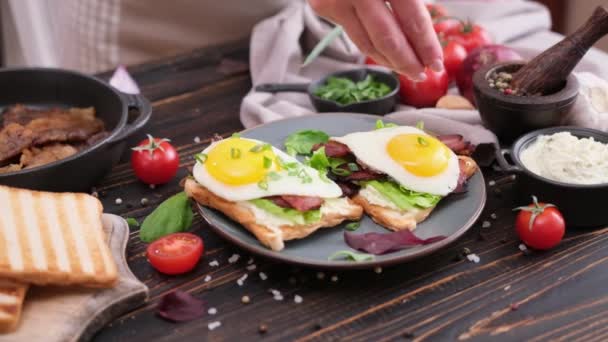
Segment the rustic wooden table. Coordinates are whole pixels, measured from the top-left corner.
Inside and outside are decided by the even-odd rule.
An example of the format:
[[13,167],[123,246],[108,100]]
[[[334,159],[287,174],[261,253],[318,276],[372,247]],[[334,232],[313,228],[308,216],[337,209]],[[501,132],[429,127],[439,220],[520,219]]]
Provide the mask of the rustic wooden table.
[[[206,249],[205,258],[191,274],[174,277],[164,276],[154,271],[145,259],[145,246],[134,229],[127,251],[131,270],[150,287],[150,301],[113,322],[95,336],[97,341],[187,341],[191,340],[232,341],[338,340],[371,341],[414,340],[569,340],[599,341],[608,339],[608,238],[607,229],[569,231],[560,247],[545,253],[525,253],[521,251],[512,224],[514,220],[511,184],[507,176],[484,169],[487,180],[497,180],[497,184],[488,187],[488,204],[479,222],[463,237],[448,248],[420,260],[382,270],[378,275],[373,270],[340,273],[326,272],[321,280],[317,270],[303,269],[256,259],[257,271],[246,271],[246,264],[250,256],[216,236],[197,214],[192,230],[204,238]],[[140,66],[129,68],[154,106],[153,120],[145,131],[159,137],[169,137],[179,149],[182,166],[177,178],[187,175],[187,167],[193,164],[192,155],[205,147],[214,134],[228,135],[242,128],[238,116],[240,101],[250,88],[247,41],[236,44],[196,51],[186,55]],[[98,187],[107,212],[142,219],[165,198],[179,191],[178,178],[170,184],[152,189],[138,182],[132,173],[126,153],[122,162]],[[155,307],[163,295],[175,289],[181,289],[205,300],[209,308],[217,308],[217,313],[191,322],[176,324],[164,321],[155,315]],[[479,256],[480,263],[470,262],[461,255],[466,248]],[[275,301],[268,289],[278,289],[284,296],[284,301]],[[242,255],[238,263],[230,264],[227,259],[235,253]],[[209,332],[207,324],[219,320],[222,326]],[[249,276],[241,288],[235,281],[247,272]],[[252,298],[249,304],[240,303],[244,294]],[[143,133],[130,141],[131,146],[144,137]],[[296,294],[304,299],[299,305],[293,301]],[[267,280],[259,279],[260,270],[269,276]],[[219,268],[208,265],[211,260],[218,260]],[[144,197],[150,201],[146,207],[139,203]],[[115,198],[122,198],[123,204],[115,205]],[[265,325],[267,332],[259,332],[260,325]],[[481,227],[488,220],[490,227]]]

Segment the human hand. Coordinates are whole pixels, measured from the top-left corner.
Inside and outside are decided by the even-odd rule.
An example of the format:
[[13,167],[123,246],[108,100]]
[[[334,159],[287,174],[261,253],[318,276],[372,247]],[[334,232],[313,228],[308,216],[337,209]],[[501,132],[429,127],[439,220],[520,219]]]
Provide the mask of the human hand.
[[[435,71],[443,71],[443,55],[441,47],[432,25],[431,17],[422,0],[308,0],[311,6],[316,13],[342,26],[352,40],[364,54],[372,58],[376,63],[384,65],[415,80],[421,81],[427,78],[424,72],[426,66]],[[393,10],[388,7],[387,2]]]

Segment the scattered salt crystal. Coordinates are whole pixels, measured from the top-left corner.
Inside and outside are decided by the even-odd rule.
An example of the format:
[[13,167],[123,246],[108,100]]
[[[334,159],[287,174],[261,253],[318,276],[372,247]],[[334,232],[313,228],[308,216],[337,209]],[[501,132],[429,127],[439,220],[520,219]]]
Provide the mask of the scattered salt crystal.
[[490,216],[491,218],[495,220],[496,218],[497,220],[497,215],[494,213],[493,212]]
[[123,200],[120,198],[116,198],[115,203],[115,204],[119,205],[123,203]]
[[209,262],[209,266],[213,267],[217,267],[219,266],[219,262],[216,260],[212,260],[214,261]]
[[512,285],[508,285],[504,287],[504,291],[506,291],[510,290],[511,286]]
[[194,142],[198,144],[198,143],[202,142],[201,141],[200,137],[196,136],[194,139]]
[[527,250],[527,248],[525,244],[521,243],[519,246],[519,248],[522,252]]
[[254,259],[253,258],[249,258],[249,260],[247,262],[248,266],[249,265],[254,263]]
[[247,270],[252,271],[256,270],[257,266],[254,264],[250,264],[252,265],[248,265],[246,268]]
[[281,292],[277,290],[273,289],[269,289],[269,293],[270,291],[273,295],[274,296],[280,296],[281,294]]
[[212,322],[208,324],[208,328],[209,330],[213,330],[221,326],[221,322],[217,321],[213,322]]
[[333,282],[337,282],[338,281],[338,277],[337,275],[333,275],[331,278],[332,283]]
[[303,299],[301,296],[297,295],[294,296],[294,301],[297,305],[298,304],[302,303]]
[[242,302],[242,303],[246,304],[250,303],[250,297],[246,295],[244,296],[243,296],[241,300]]
[[215,315],[217,313],[217,309],[213,307],[212,307],[208,309],[208,314],[213,315]]
[[245,274],[244,275],[240,277],[237,281],[237,283],[240,287],[241,286],[243,285],[245,280],[246,280],[248,276],[249,275]]
[[382,273],[382,268],[380,267],[375,267],[374,270],[374,272],[378,274]]
[[154,184],[149,184],[149,188],[151,189],[155,189],[156,187],[156,185]]
[[228,260],[229,263],[232,264],[236,263],[240,258],[240,255],[236,254],[233,254]]
[[468,260],[475,263],[479,263],[480,261],[480,257],[473,253],[469,254],[468,253],[467,258]]
[[279,295],[275,295],[273,298],[275,299],[273,300],[280,301],[281,301],[285,298],[280,294]]
[[204,282],[208,282],[211,281],[212,277],[209,275],[207,275],[206,277],[205,275]]
[[488,183],[489,186],[493,186],[497,183],[493,180],[490,180]]
[[488,221],[484,221],[482,224],[482,228],[489,228],[491,225],[492,224]]
[[266,274],[264,272],[260,272],[259,275],[260,279],[264,281],[265,280],[268,278]]
[[142,206],[146,206],[149,202],[149,200],[148,199],[144,197],[144,198],[141,199],[140,202]]
[[325,274],[322,272],[318,272],[316,275],[319,280],[320,278],[320,280],[325,278]]

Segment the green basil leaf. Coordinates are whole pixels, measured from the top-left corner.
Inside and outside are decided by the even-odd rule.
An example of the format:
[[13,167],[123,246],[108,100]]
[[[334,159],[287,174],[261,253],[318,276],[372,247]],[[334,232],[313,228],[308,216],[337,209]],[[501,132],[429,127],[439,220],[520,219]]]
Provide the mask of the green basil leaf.
[[193,214],[190,200],[185,192],[180,192],[161,203],[144,221],[141,226],[140,235],[141,240],[145,242],[152,242],[163,236],[174,233],[184,231],[192,225],[193,218]]
[[325,147],[322,147],[317,150],[316,150],[308,161],[308,165],[317,170],[321,171],[325,171],[330,166],[330,162],[328,158],[325,153]]
[[344,259],[350,261],[359,262],[370,261],[374,260],[374,255],[370,254],[352,252],[352,251],[345,250],[341,250],[331,255],[328,259],[331,260],[335,260]]
[[315,130],[303,130],[294,133],[288,136],[284,144],[289,154],[293,155],[298,154],[309,155],[314,145],[324,143],[329,140],[329,135],[323,131]]

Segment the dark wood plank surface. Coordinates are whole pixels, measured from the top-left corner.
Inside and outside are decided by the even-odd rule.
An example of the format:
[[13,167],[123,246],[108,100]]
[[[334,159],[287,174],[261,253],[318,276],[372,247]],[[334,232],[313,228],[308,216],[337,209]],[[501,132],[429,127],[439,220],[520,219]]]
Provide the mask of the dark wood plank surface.
[[[145,260],[145,247],[134,228],[128,248],[129,263],[134,273],[150,287],[151,301],[113,322],[96,335],[96,341],[200,341],[280,341],[291,340],[310,341],[489,340],[534,340],[600,341],[608,339],[608,294],[605,289],[608,281],[608,230],[570,230],[560,247],[545,253],[523,253],[513,230],[514,214],[511,209],[514,205],[511,177],[491,170],[483,170],[487,180],[498,182],[489,188],[488,204],[479,222],[463,237],[448,248],[420,260],[382,270],[379,274],[371,270],[334,273],[325,271],[323,279],[319,279],[318,270],[304,269],[255,259],[256,271],[247,271],[245,267],[250,256],[220,239],[196,216],[192,231],[203,237],[206,245],[205,259],[188,275],[173,277],[164,276],[154,271]],[[193,164],[192,155],[205,147],[214,134],[228,135],[242,128],[238,116],[240,101],[250,88],[247,41],[217,48],[206,49],[171,59],[129,68],[154,106],[153,120],[144,132],[171,139],[179,149],[182,166],[177,178],[187,175],[187,167]],[[126,153],[122,162],[98,187],[106,212],[142,219],[166,197],[180,190],[177,179],[170,184],[153,189],[139,183],[133,176]],[[191,322],[178,324],[166,322],[155,315],[155,308],[161,296],[175,289],[185,290],[206,301],[209,308],[217,308],[217,313]],[[461,255],[466,247],[482,259],[478,264],[469,261]],[[274,301],[270,288],[281,291],[285,300]],[[249,276],[243,287],[238,286],[236,280],[247,272]],[[208,331],[207,324],[219,320],[222,326],[212,331]],[[237,263],[230,264],[227,258],[236,253],[242,256]],[[240,303],[244,294],[252,298],[249,304]],[[267,327],[265,335],[257,332],[261,323]],[[293,301],[296,294],[304,299],[299,305]],[[268,280],[260,280],[259,270],[268,275]],[[218,260],[220,267],[209,266],[211,260]],[[131,146],[145,136],[131,138]],[[139,203],[144,197],[150,201],[145,207]],[[483,221],[491,222],[491,227],[482,228]],[[117,197],[124,201],[121,205],[114,204]],[[193,143],[196,136],[202,141]]]

